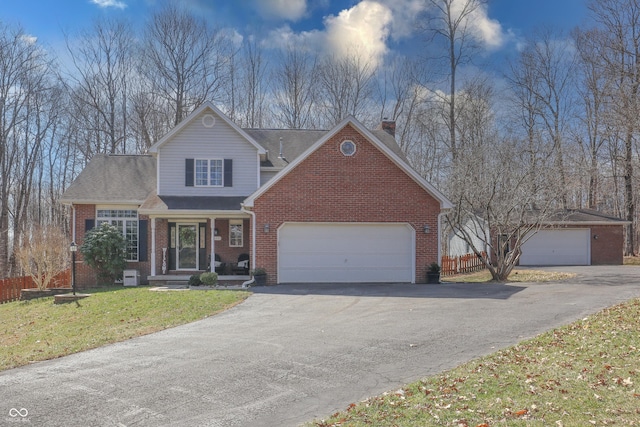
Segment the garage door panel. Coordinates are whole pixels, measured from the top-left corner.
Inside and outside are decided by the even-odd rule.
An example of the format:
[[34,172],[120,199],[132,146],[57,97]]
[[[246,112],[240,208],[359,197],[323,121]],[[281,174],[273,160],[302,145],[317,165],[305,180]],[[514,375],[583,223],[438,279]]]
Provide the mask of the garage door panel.
[[279,231],[278,243],[279,283],[295,282],[413,282],[414,248],[414,230],[405,224],[334,224],[285,224]]
[[520,261],[521,265],[590,265],[590,229],[560,229],[558,230],[541,230],[526,240],[522,247],[522,255]]

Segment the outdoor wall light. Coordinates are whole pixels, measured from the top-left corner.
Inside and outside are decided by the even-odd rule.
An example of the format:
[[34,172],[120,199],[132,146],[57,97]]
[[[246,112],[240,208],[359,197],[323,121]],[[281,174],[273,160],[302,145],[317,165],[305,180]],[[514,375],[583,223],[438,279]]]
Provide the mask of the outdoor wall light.
[[214,236],[216,236],[220,233],[219,232],[218,228],[214,228]]
[[270,229],[270,224],[266,223],[266,225],[265,223],[263,229],[265,233],[269,233]]
[[429,225],[425,225],[423,228],[424,233],[427,234],[430,232],[430,228]]
[[595,236],[594,234],[594,238],[593,236],[594,240],[598,240],[599,236],[596,234]]

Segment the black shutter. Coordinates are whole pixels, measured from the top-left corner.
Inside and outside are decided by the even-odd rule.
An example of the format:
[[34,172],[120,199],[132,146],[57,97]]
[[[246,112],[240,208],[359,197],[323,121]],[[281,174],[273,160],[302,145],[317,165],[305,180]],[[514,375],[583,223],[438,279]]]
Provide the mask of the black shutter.
[[95,224],[95,220],[93,219],[85,219],[85,233],[94,228]]
[[138,220],[138,262],[144,262],[148,261],[147,246],[147,239],[148,233],[147,228],[148,224],[148,220]]
[[232,181],[233,173],[233,163],[232,159],[224,159],[224,187],[232,187],[233,185],[233,179]]
[[188,186],[193,187],[194,185],[194,159],[185,159],[185,186]]

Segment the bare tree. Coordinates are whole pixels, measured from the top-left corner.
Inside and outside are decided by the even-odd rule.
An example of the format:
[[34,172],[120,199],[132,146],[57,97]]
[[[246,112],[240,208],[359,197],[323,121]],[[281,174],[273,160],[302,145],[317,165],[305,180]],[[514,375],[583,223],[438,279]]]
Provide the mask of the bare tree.
[[630,223],[627,229],[625,254],[630,255],[636,253],[636,207],[634,187],[634,145],[639,129],[638,116],[640,112],[640,3],[636,0],[601,0],[592,2],[589,6],[593,17],[602,30],[597,37],[599,55],[597,57],[603,67],[611,85],[607,98],[609,103],[611,116],[610,122],[615,131],[610,134],[620,136],[623,149],[621,154],[624,186],[624,205],[625,217]]
[[20,242],[20,236],[25,225],[31,199],[34,179],[40,166],[43,142],[48,134],[50,122],[42,112],[52,100],[49,89],[52,85],[50,71],[54,68],[45,53],[33,38],[29,36],[19,27],[6,26],[0,23],[0,177],[0,257],[0,277],[9,274],[10,260],[9,247]]
[[599,185],[601,173],[601,150],[606,142],[606,95],[609,91],[609,82],[603,68],[598,60],[598,48],[597,41],[602,37],[598,30],[585,31],[575,30],[574,37],[580,60],[580,71],[581,83],[578,90],[581,99],[583,131],[576,136],[586,151],[587,168],[589,179],[587,193],[587,206],[591,209],[596,209],[598,205]]
[[324,59],[319,68],[319,94],[318,101],[326,126],[330,127],[336,124],[349,115],[358,117],[365,122],[364,114],[369,111],[368,105],[373,93],[373,80],[376,70],[372,62],[364,59],[362,55],[353,54],[342,57],[331,56]]
[[[521,52],[517,62],[511,64],[511,73],[508,77],[520,115],[520,119],[529,143],[527,149],[535,165],[539,160],[532,156],[551,156],[554,160],[556,169],[555,173],[562,184],[561,188],[567,189],[569,185],[568,170],[565,166],[565,146],[569,138],[571,122],[574,118],[575,93],[574,76],[577,71],[575,49],[571,40],[558,37],[547,29],[539,33],[539,37],[532,39]],[[566,194],[562,194],[561,200],[564,208],[568,204]],[[546,149],[540,149],[542,145],[547,145]],[[535,187],[531,191],[538,191]]]
[[69,268],[69,252],[67,242],[68,238],[64,231],[57,226],[38,227],[38,226],[33,228],[22,244],[16,251],[16,257],[24,275],[31,276],[34,282],[39,290],[45,290],[54,279],[58,275]]
[[[533,170],[529,157],[516,140],[499,139],[491,141],[491,146],[484,145],[474,147],[458,159],[452,176],[450,196],[455,208],[447,215],[447,226],[458,236],[468,243],[470,248],[483,262],[489,270],[494,281],[505,281],[520,259],[522,246],[531,235],[537,231],[554,212],[553,207],[558,188],[557,182],[543,178],[546,174],[540,175],[541,166],[539,163]],[[531,180],[537,181],[538,193],[531,193],[529,184]],[[482,163],[474,158],[483,158]]]
[[134,40],[133,31],[125,21],[95,20],[91,28],[81,32],[79,36],[72,40],[66,35],[66,46],[72,60],[73,67],[66,76],[66,80],[72,87],[72,100],[76,105],[77,119],[82,121],[84,127],[91,129],[99,141],[104,141],[104,148],[107,153],[127,152],[128,124],[129,82],[134,66],[133,62]]
[[173,114],[170,127],[177,125],[185,116],[206,101],[215,101],[222,96],[221,89],[225,82],[226,65],[232,53],[231,43],[222,31],[211,28],[205,20],[172,3],[167,5],[152,16],[146,28],[144,39],[144,48],[141,52],[142,60],[141,72],[148,80],[152,86],[151,90],[161,98],[169,107]]
[[430,36],[427,41],[431,43],[435,38],[444,40],[443,47],[444,53],[441,58],[447,65],[446,78],[448,82],[449,93],[441,97],[442,101],[447,105],[447,118],[446,122],[449,133],[449,147],[454,164],[458,156],[458,146],[456,120],[457,75],[459,68],[470,61],[470,54],[475,48],[475,41],[468,22],[478,10],[485,4],[487,0],[428,0],[429,7],[426,12],[425,21],[421,26]]
[[313,128],[318,125],[314,114],[317,92],[316,86],[317,82],[317,57],[301,47],[289,46],[280,58],[279,64],[275,67],[272,77],[272,89],[274,100],[274,118],[281,126],[293,129]]

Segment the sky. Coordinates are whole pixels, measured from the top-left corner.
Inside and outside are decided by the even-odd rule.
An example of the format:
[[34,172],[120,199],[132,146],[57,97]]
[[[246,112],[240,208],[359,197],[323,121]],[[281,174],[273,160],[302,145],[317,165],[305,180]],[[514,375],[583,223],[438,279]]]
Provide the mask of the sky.
[[[346,53],[353,46],[381,62],[395,52],[410,53],[418,48],[425,39],[416,29],[415,17],[425,8],[426,0],[186,0],[180,1],[218,27],[222,27],[237,38],[254,37],[268,47],[277,47],[292,43],[302,43],[319,51]],[[73,34],[89,26],[93,19],[102,16],[127,18],[136,26],[142,27],[159,0],[0,0],[0,20],[6,24],[20,24],[26,33],[37,38],[40,43],[55,50],[64,51],[64,33]],[[568,31],[588,19],[587,0],[489,0],[486,7],[476,12],[473,21],[473,30],[476,38],[487,55],[507,55],[516,51],[520,42],[536,28],[549,27]]]

